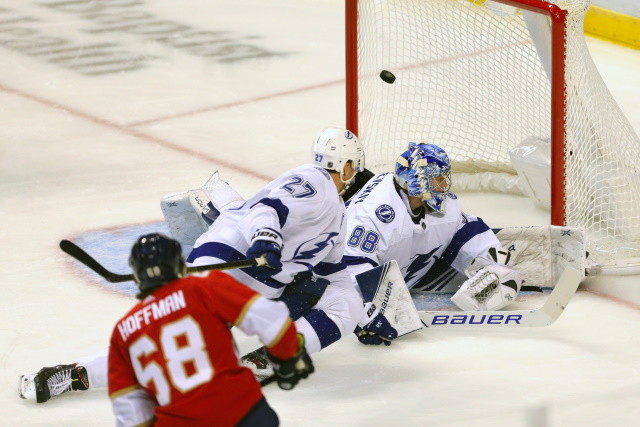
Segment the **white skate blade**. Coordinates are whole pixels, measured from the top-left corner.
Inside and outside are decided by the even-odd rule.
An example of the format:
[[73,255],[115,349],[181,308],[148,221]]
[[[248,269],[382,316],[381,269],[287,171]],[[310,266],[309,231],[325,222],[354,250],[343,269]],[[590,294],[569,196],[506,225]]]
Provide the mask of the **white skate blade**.
[[36,400],[36,394],[34,378],[35,378],[35,374],[31,374],[29,375],[25,374],[20,376],[19,381],[19,393],[21,398],[23,399]]

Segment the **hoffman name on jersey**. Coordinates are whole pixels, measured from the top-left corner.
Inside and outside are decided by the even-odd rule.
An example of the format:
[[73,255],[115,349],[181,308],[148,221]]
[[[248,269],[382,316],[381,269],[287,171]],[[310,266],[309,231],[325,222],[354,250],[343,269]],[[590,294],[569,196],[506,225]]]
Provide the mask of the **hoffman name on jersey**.
[[127,317],[117,325],[117,327],[124,342],[133,333],[139,329],[143,322],[146,326],[150,321],[150,319],[156,320],[161,318],[186,307],[186,302],[182,290],[178,290],[161,299],[153,302],[136,311]]

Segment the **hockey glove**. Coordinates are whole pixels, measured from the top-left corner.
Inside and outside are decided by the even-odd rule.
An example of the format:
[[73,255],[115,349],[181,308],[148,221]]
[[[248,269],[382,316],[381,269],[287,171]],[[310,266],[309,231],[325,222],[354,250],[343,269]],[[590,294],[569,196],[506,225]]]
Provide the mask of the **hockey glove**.
[[268,266],[264,267],[259,267],[259,276],[268,277],[272,276],[282,271],[281,255],[282,245],[282,239],[281,234],[270,228],[263,228],[255,232],[251,240],[251,244],[245,256],[249,259],[258,258],[265,254]]
[[267,355],[273,367],[277,382],[280,388],[284,390],[291,390],[296,386],[300,379],[306,378],[314,372],[314,367],[310,357],[305,348],[305,340],[303,335],[298,332],[298,341],[299,345],[298,350],[295,355],[288,359],[280,359],[272,355],[267,350]]
[[396,329],[392,327],[388,320],[383,316],[385,315],[378,313],[370,323],[363,327],[356,327],[354,332],[360,342],[366,345],[378,345],[383,344],[387,346],[391,345],[391,341],[397,337],[398,333]]
[[464,282],[451,299],[461,310],[468,311],[473,311],[498,310],[513,302],[521,288],[524,281],[520,273],[504,265],[494,264],[490,264],[478,270],[474,275]]
[[287,285],[282,294],[278,299],[286,304],[289,309],[291,318],[296,320],[316,305],[322,296],[330,282],[329,280],[313,275],[311,272],[303,272],[296,275],[293,282]]

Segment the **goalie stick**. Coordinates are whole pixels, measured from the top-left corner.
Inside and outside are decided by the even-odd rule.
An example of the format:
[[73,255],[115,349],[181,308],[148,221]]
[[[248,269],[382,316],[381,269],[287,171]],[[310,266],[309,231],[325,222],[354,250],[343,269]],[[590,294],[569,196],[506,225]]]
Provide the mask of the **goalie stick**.
[[[62,251],[66,253],[82,263],[111,283],[117,283],[135,280],[133,274],[119,274],[109,271],[96,260],[81,248],[69,240],[62,240],[59,245]],[[236,261],[192,267],[187,268],[187,273],[192,273],[211,270],[223,270],[267,265],[265,257],[260,258]]]
[[554,322],[562,313],[579,286],[582,277],[581,273],[571,267],[566,267],[551,293],[540,309],[530,310],[515,310],[466,312],[458,311],[417,311],[424,326],[437,328],[446,327],[450,328],[463,327],[538,327],[547,326]]

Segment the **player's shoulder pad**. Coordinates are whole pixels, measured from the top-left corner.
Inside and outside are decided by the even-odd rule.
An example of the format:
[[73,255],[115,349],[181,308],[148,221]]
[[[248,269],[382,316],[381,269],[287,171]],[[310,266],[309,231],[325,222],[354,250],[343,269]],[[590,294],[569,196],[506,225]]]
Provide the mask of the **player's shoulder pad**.
[[323,175],[326,180],[331,180],[331,177],[327,170],[324,169],[320,167],[314,165],[313,168],[318,171]]
[[331,181],[331,177],[328,172],[324,169],[313,164],[309,163],[307,164],[303,164],[289,170],[280,176],[288,180],[292,176],[303,176],[307,180],[316,180]]
[[462,214],[462,206],[458,197],[452,192],[447,193],[446,206],[446,211],[445,216],[453,217]]
[[[389,172],[386,172],[376,175],[369,179],[365,186],[350,200],[350,206],[356,206],[365,202],[370,203],[376,197],[370,197],[375,190],[381,186],[379,185],[393,173]],[[375,203],[375,200],[372,202]]]
[[[322,192],[327,191],[326,189],[335,186],[331,177],[328,171],[322,168],[315,165],[309,164],[307,168],[303,168],[304,174],[303,176],[304,180],[309,182]],[[320,190],[323,186],[326,190]]]

